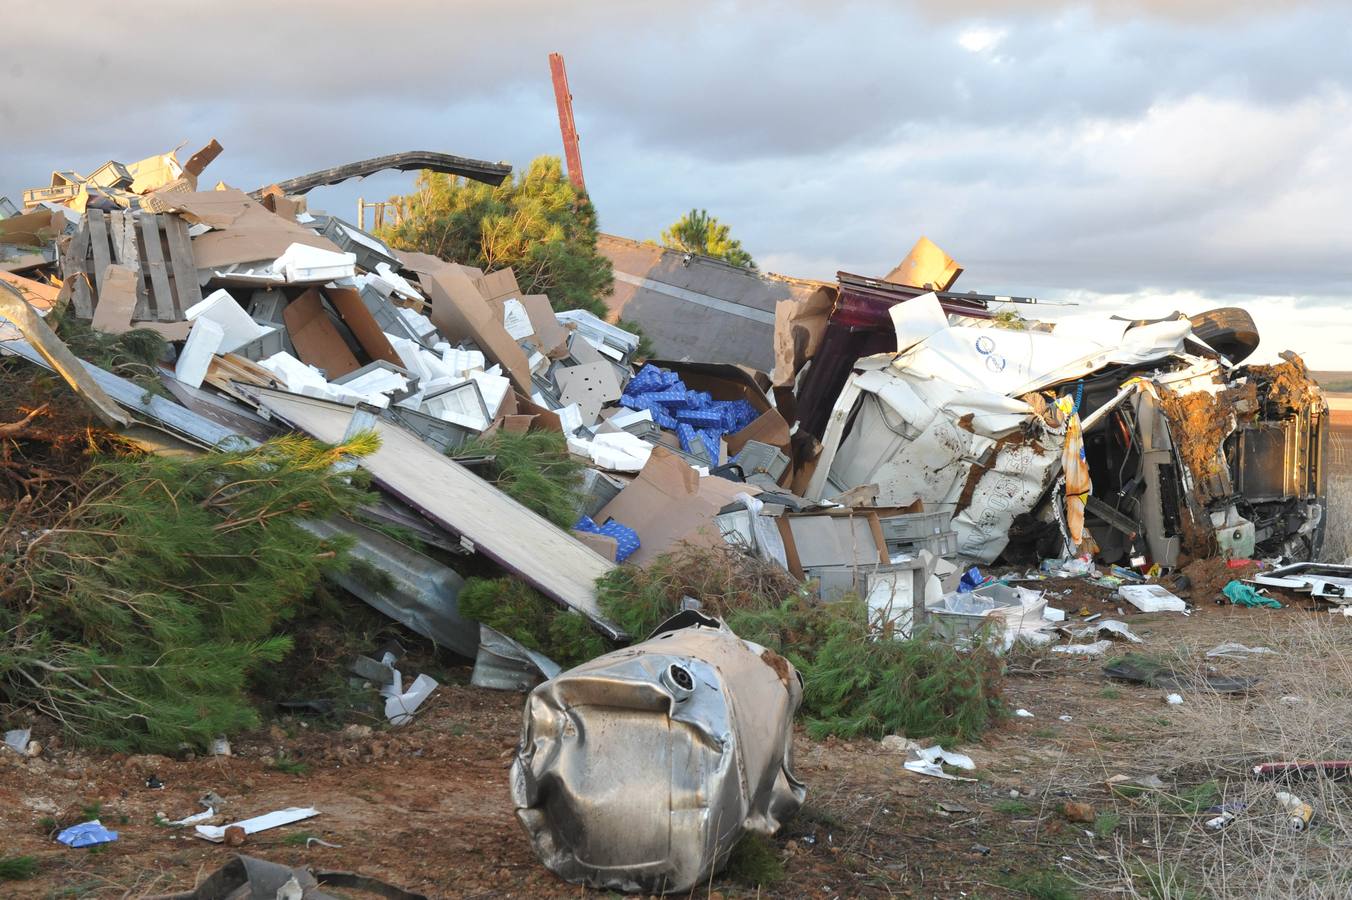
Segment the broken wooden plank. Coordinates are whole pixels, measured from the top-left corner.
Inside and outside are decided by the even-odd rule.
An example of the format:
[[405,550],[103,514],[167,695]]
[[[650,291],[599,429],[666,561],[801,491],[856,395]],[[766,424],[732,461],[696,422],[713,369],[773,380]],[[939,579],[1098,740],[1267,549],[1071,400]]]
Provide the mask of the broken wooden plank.
[[186,225],[180,217],[173,215],[166,215],[161,218],[168,244],[170,265],[174,279],[175,296],[173,309],[169,312],[162,307],[159,311],[161,321],[183,320],[187,309],[201,301],[202,297],[195,264]]
[[0,314],[19,330],[38,355],[82,397],[88,402],[98,417],[109,427],[127,426],[132,420],[102,389],[91,376],[86,367],[52,331],[18,290],[7,283],[0,281]]
[[64,248],[61,265],[63,286],[69,285],[71,302],[77,317],[87,320],[92,317],[93,307],[87,272],[87,258],[89,253],[90,237],[87,221],[81,224]]
[[103,284],[102,279],[104,271],[111,264],[110,241],[104,210],[92,209],[87,211],[87,221],[89,225],[91,243],[94,261],[94,273],[96,293],[102,291]]
[[137,318],[162,320],[158,311],[166,308],[173,312],[173,297],[167,272],[160,235],[161,217],[142,212],[139,218],[142,238],[141,249],[145,262],[145,268],[149,283],[150,309],[147,314]]
[[[625,633],[603,615],[597,603],[595,581],[615,566],[570,535],[427,444],[406,429],[379,418],[373,428],[381,439],[380,448],[358,461],[376,483],[442,527],[470,540],[476,549],[527,581],[547,596],[583,614],[613,638]],[[254,388],[260,402],[282,421],[327,443],[341,444],[353,417],[354,407],[278,391]]]

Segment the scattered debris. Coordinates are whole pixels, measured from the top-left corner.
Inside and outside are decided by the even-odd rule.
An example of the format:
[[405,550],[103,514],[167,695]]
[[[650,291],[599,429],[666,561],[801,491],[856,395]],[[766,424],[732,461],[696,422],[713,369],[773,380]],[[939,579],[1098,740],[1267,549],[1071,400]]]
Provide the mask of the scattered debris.
[[151,896],[147,900],[234,900],[245,897],[290,900],[294,897],[306,900],[337,900],[339,896],[320,889],[330,887],[354,890],[393,900],[428,900],[424,895],[407,891],[375,878],[348,872],[317,870],[307,867],[291,867],[240,854],[202,880],[192,891]]
[[1208,658],[1245,658],[1250,655],[1258,655],[1262,654],[1275,655],[1277,652],[1267,647],[1249,647],[1238,642],[1226,641],[1207,651],[1205,655]]
[[1075,655],[1102,656],[1114,645],[1112,641],[1104,639],[1088,644],[1057,645],[1051,648],[1052,652]]
[[1068,821],[1093,824],[1097,815],[1092,805],[1084,802],[1068,801],[1062,804],[1061,810],[1062,814]]
[[1307,829],[1313,817],[1313,807],[1294,794],[1279,791],[1275,795],[1276,801],[1287,815],[1287,824],[1290,829],[1297,832],[1302,832]]

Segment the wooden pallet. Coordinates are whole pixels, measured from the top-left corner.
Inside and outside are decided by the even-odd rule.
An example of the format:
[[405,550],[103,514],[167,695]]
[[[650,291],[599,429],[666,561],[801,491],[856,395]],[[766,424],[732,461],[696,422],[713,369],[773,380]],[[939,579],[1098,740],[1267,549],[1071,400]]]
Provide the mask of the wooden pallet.
[[136,304],[132,321],[176,322],[185,320],[185,311],[202,299],[186,223],[176,215],[90,209],[65,251],[62,262],[64,279],[76,278],[72,290],[72,302],[76,315],[82,318],[92,318],[107,266],[115,264],[131,269],[136,275]]

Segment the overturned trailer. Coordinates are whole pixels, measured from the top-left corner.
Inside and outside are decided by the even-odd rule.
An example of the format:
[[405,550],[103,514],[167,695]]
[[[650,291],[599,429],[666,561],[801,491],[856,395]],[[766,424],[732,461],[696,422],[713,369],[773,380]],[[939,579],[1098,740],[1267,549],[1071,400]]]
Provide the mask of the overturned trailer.
[[[932,294],[898,297],[888,309],[897,352],[864,357],[851,364],[829,414],[819,425],[822,449],[806,494],[825,498],[865,483],[878,485],[878,503],[899,506],[921,501],[926,509],[951,513],[960,555],[974,560],[1018,562],[1090,551],[1108,563],[1145,559],[1165,567],[1177,566],[1184,555],[1317,557],[1324,534],[1327,409],[1322,393],[1294,354],[1275,366],[1240,365],[1258,343],[1250,318],[1236,309],[1143,322],[1083,315],[1051,323],[1015,322],[1012,327],[954,309],[951,300]],[[798,380],[799,398],[843,377],[826,341]]]

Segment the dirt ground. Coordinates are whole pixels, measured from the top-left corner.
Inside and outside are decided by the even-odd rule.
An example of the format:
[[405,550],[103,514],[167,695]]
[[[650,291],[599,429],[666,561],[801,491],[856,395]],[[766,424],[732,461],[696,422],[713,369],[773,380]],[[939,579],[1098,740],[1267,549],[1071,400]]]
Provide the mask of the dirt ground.
[[[155,823],[157,812],[173,820],[199,811],[198,799],[209,790],[224,798],[226,819],[244,818],[286,806],[315,806],[320,816],[251,837],[239,851],[290,865],[361,871],[431,897],[580,897],[591,893],[553,878],[537,861],[511,811],[506,772],[520,728],[521,695],[471,688],[464,668],[431,699],[416,723],[397,731],[354,725],[329,731],[288,718],[234,742],[232,757],[173,758],[80,752],[50,747],[34,760],[0,752],[0,855],[34,855],[41,863],[36,877],[0,884],[0,895],[11,897],[140,897],[189,889],[237,851]],[[1165,690],[1106,679],[1102,660],[1044,652],[1011,654],[1004,688],[1008,708],[1031,711],[1031,719],[1011,715],[979,742],[957,748],[977,762],[972,782],[946,781],[905,772],[902,755],[872,741],[796,740],[796,770],[808,786],[807,806],[773,840],[787,873],[780,883],[759,888],[717,877],[692,897],[1003,897],[1124,896],[1123,855],[1159,839],[1160,813],[1140,817],[1141,798],[1114,796],[1103,783],[1112,775],[1160,775],[1178,795],[1206,776],[1188,776],[1195,761],[1161,749],[1188,737],[1179,709],[1165,703]],[[1139,613],[1080,581],[1046,582],[1052,604],[1125,620],[1145,642],[1131,648],[1146,653],[1191,655],[1222,640],[1271,643],[1312,621],[1334,629],[1352,621],[1292,604],[1283,610],[1226,608],[1200,598],[1194,615]],[[95,805],[101,821],[121,834],[118,842],[95,849],[69,850],[48,837],[53,824],[82,820]],[[1213,662],[1225,674],[1261,674],[1268,657]],[[1183,833],[1205,835],[1201,808],[1184,810]],[[1062,808],[1068,800],[1089,805],[1088,822],[1069,822]],[[161,790],[146,787],[152,774],[165,784]],[[339,846],[306,845],[307,836]],[[1218,702],[1243,705],[1254,701],[1240,697]]]

